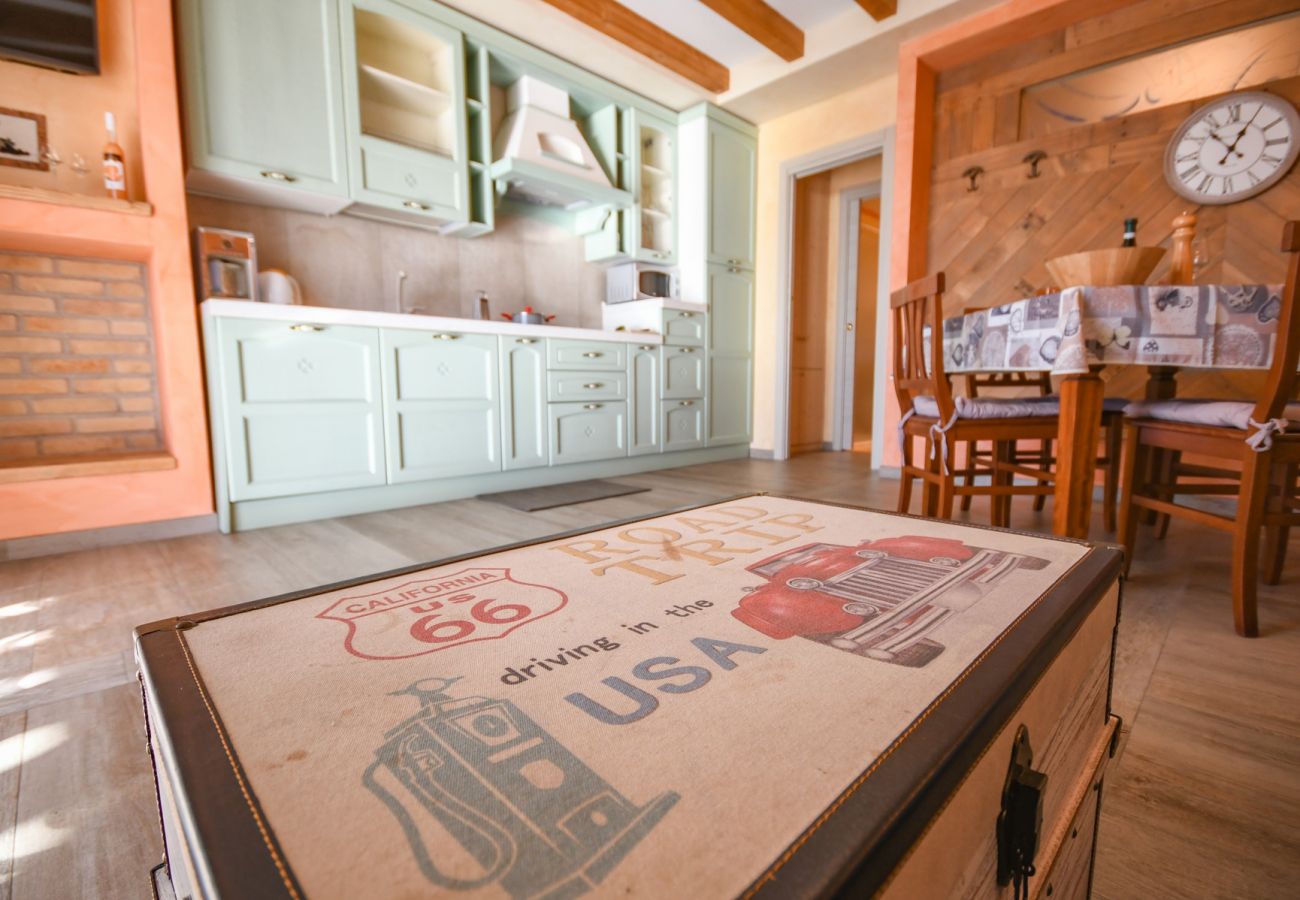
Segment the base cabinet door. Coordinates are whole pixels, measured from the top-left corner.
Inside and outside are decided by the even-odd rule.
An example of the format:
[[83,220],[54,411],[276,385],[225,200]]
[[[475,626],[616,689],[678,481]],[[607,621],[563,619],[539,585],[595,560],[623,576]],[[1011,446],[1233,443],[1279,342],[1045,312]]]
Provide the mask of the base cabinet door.
[[629,351],[629,423],[628,452],[630,456],[658,453],[662,450],[659,403],[660,379],[660,347],[653,345],[638,345]]
[[384,408],[389,483],[397,483],[500,471],[502,467],[500,432],[500,393],[498,389],[498,337],[486,335],[385,330],[382,334]]
[[219,389],[222,395],[222,422],[230,500],[241,501],[380,485],[385,481],[384,440],[381,409],[379,335],[375,328],[233,319],[219,321]]
[[593,403],[550,403],[551,464],[556,465],[616,458],[627,456],[627,401]]
[[705,392],[705,354],[701,348],[672,346],[665,345],[661,349],[663,372],[661,397],[665,399],[685,399],[702,397]]
[[705,421],[706,405],[703,399],[689,400],[663,400],[661,408],[661,417],[665,452],[701,448],[705,446]]
[[708,442],[710,446],[750,442],[752,436],[753,378],[753,309],[754,273],[730,267],[710,265],[708,275],[709,305],[709,413]]
[[547,377],[544,345],[540,339],[499,337],[503,468],[508,470],[521,469],[547,465],[548,461],[547,410]]

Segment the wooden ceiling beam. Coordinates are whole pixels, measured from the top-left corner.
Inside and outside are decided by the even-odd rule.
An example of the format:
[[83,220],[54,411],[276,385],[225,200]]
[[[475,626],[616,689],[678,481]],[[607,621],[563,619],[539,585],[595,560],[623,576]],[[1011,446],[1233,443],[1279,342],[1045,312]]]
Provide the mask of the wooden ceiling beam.
[[787,61],[794,61],[804,55],[805,37],[803,31],[762,0],[698,0],[704,5]]
[[701,86],[712,93],[724,93],[730,85],[730,73],[728,68],[631,10],[612,0],[543,0],[582,23],[625,45],[645,57]]
[[880,21],[897,13],[897,0],[855,0],[875,21]]

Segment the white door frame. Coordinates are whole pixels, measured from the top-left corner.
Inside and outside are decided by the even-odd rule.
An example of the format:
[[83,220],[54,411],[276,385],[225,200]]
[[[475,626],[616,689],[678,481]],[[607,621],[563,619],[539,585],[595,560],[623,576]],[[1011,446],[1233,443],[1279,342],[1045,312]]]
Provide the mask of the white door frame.
[[[789,457],[789,403],[791,351],[792,290],[795,190],[797,178],[815,174],[875,155],[882,155],[881,191],[881,248],[877,297],[886,297],[888,288],[888,253],[892,214],[894,158],[894,130],[892,126],[781,163],[779,175],[778,218],[778,282],[774,400],[774,459],[783,460]],[[885,372],[885,353],[876,355],[873,415],[873,447],[882,445]],[[877,335],[887,334],[887,303],[877,302]],[[872,467],[879,467],[880,454],[872,453]]]
[[836,289],[838,311],[834,359],[831,450],[851,450],[853,442],[853,419],[856,359],[856,317],[858,301],[858,273],[860,238],[860,208],[862,201],[880,197],[882,183],[874,181],[842,190],[839,195],[839,248]]

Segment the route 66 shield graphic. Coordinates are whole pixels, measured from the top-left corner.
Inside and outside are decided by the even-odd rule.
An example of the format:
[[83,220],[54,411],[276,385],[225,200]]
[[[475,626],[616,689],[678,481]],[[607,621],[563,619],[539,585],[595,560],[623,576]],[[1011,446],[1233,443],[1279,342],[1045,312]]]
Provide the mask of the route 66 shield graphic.
[[374,593],[343,597],[318,614],[316,618],[337,620],[349,626],[344,648],[355,656],[368,659],[398,659],[418,656],[473,642],[501,638],[520,627],[562,609],[568,596],[555,588],[515,580],[508,568],[472,568],[430,578],[417,578]]

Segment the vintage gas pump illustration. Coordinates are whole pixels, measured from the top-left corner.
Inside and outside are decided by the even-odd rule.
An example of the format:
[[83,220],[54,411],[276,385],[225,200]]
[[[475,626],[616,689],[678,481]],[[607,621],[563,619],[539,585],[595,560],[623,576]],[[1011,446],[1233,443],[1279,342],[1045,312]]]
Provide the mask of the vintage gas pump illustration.
[[[419,699],[420,710],[388,732],[362,782],[389,808],[403,828],[421,871],[432,884],[451,890],[469,890],[495,884],[512,898],[580,896],[604,879],[680,799],[676,792],[665,792],[638,808],[509,701],[480,697],[456,697],[447,692],[460,678],[422,679],[399,693]],[[455,863],[448,860],[456,848],[445,846],[448,832],[462,851]]]
[[1041,558],[971,546],[954,539],[902,535],[848,546],[822,543],[809,544],[757,562],[746,569],[768,580],[764,585],[753,587],[732,612],[736,619],[776,640],[800,636],[873,659],[910,667],[922,667],[942,653],[945,646],[928,636],[949,618],[980,600],[988,589],[1017,568],[1043,569],[1049,562]]

